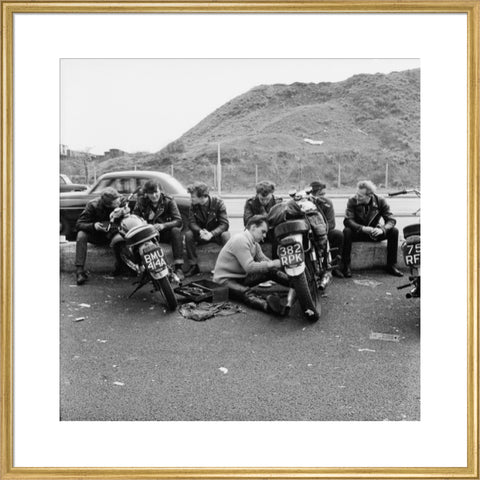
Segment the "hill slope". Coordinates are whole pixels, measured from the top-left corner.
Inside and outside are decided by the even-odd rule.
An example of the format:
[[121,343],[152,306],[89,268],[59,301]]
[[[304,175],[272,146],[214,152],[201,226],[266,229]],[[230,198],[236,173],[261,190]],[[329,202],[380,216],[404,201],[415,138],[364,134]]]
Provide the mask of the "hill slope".
[[331,186],[336,186],[340,168],[342,185],[353,186],[359,178],[369,178],[379,184],[385,183],[385,166],[388,161],[389,185],[420,185],[420,69],[387,74],[357,75],[339,83],[296,83],[289,85],[261,85],[231,100],[209,115],[193,128],[159,152],[125,157],[100,164],[100,170],[131,167],[135,163],[138,168],[170,171],[172,164],[177,178],[185,184],[199,179],[213,185],[213,170],[217,160],[217,144],[221,145],[224,191],[251,190],[255,182],[255,165],[260,179],[271,179],[281,188],[304,185],[313,179],[323,178]]

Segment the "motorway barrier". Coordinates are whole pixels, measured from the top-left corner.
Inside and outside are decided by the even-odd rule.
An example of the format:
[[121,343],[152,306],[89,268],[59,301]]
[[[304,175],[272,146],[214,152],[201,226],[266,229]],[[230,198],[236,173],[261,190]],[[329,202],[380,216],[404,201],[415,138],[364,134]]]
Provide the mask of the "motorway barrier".
[[[359,270],[379,268],[385,266],[387,253],[386,244],[386,240],[379,243],[367,242],[354,242],[352,246],[352,270]],[[107,246],[96,246],[89,243],[85,269],[91,272],[108,273],[113,270],[114,262],[114,256],[112,250]],[[210,272],[214,268],[217,257],[221,247],[214,243],[197,246],[197,253],[199,261],[199,268],[201,272]],[[74,272],[75,268],[74,263],[76,242],[60,242],[60,272]],[[161,244],[169,262],[173,262],[172,250],[170,244]],[[398,255],[398,264],[399,268],[404,269],[405,267],[401,250],[399,246]],[[266,255],[271,257],[271,244],[264,244],[262,247]]]

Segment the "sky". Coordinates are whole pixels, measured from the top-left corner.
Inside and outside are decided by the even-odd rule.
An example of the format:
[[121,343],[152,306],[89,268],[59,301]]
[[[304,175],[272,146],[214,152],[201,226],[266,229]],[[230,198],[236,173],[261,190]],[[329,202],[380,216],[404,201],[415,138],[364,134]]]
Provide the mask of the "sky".
[[228,101],[258,85],[275,84],[334,82],[341,81],[360,73],[387,73],[421,67],[418,59],[62,59],[60,64],[61,112],[60,143],[71,149],[100,154],[112,148],[116,148],[132,153],[141,151],[156,152],[178,138],[212,112]]

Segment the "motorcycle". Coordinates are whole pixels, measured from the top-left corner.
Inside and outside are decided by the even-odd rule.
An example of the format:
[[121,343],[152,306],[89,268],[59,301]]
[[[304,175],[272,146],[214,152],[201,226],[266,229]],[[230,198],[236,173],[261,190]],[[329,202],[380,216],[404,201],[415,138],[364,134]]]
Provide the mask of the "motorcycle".
[[[410,269],[409,282],[396,288],[401,289],[412,287],[410,291],[406,295],[407,298],[420,297],[421,257],[421,236],[420,223],[416,223],[405,226],[403,230],[404,240],[401,246],[405,264]],[[405,189],[401,191],[389,193],[388,196],[391,197],[411,193],[415,193],[420,199],[420,191],[416,189],[405,190]],[[420,209],[414,212],[415,217],[419,215]]]
[[159,292],[165,300],[169,310],[174,311],[178,305],[177,299],[171,284],[175,282],[180,284],[180,280],[168,263],[159,241],[159,233],[154,226],[149,224],[142,218],[130,213],[127,201],[139,190],[137,189],[110,214],[110,225],[117,224],[119,233],[125,238],[125,244],[122,248],[120,256],[127,267],[138,274],[137,286],[129,296],[130,297],[146,284],[151,283],[155,292]]
[[332,265],[328,243],[326,222],[316,206],[311,195],[311,189],[288,192],[291,198],[288,202],[274,206],[269,215],[269,225],[274,225],[274,235],[278,245],[277,250],[278,257],[285,272],[290,277],[291,287],[287,299],[286,312],[288,313],[296,298],[299,301],[304,317],[311,322],[315,322],[321,317],[321,308],[318,291],[325,289],[330,282],[332,277],[331,273]]

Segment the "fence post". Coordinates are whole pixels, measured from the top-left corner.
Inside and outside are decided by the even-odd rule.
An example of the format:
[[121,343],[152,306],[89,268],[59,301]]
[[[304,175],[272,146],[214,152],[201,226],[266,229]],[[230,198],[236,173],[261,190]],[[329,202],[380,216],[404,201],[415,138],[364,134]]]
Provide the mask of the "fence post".
[[217,172],[218,170],[217,177],[217,187],[218,195],[221,196],[221,185],[222,179],[221,160],[220,147],[220,143],[218,143],[217,160]]

